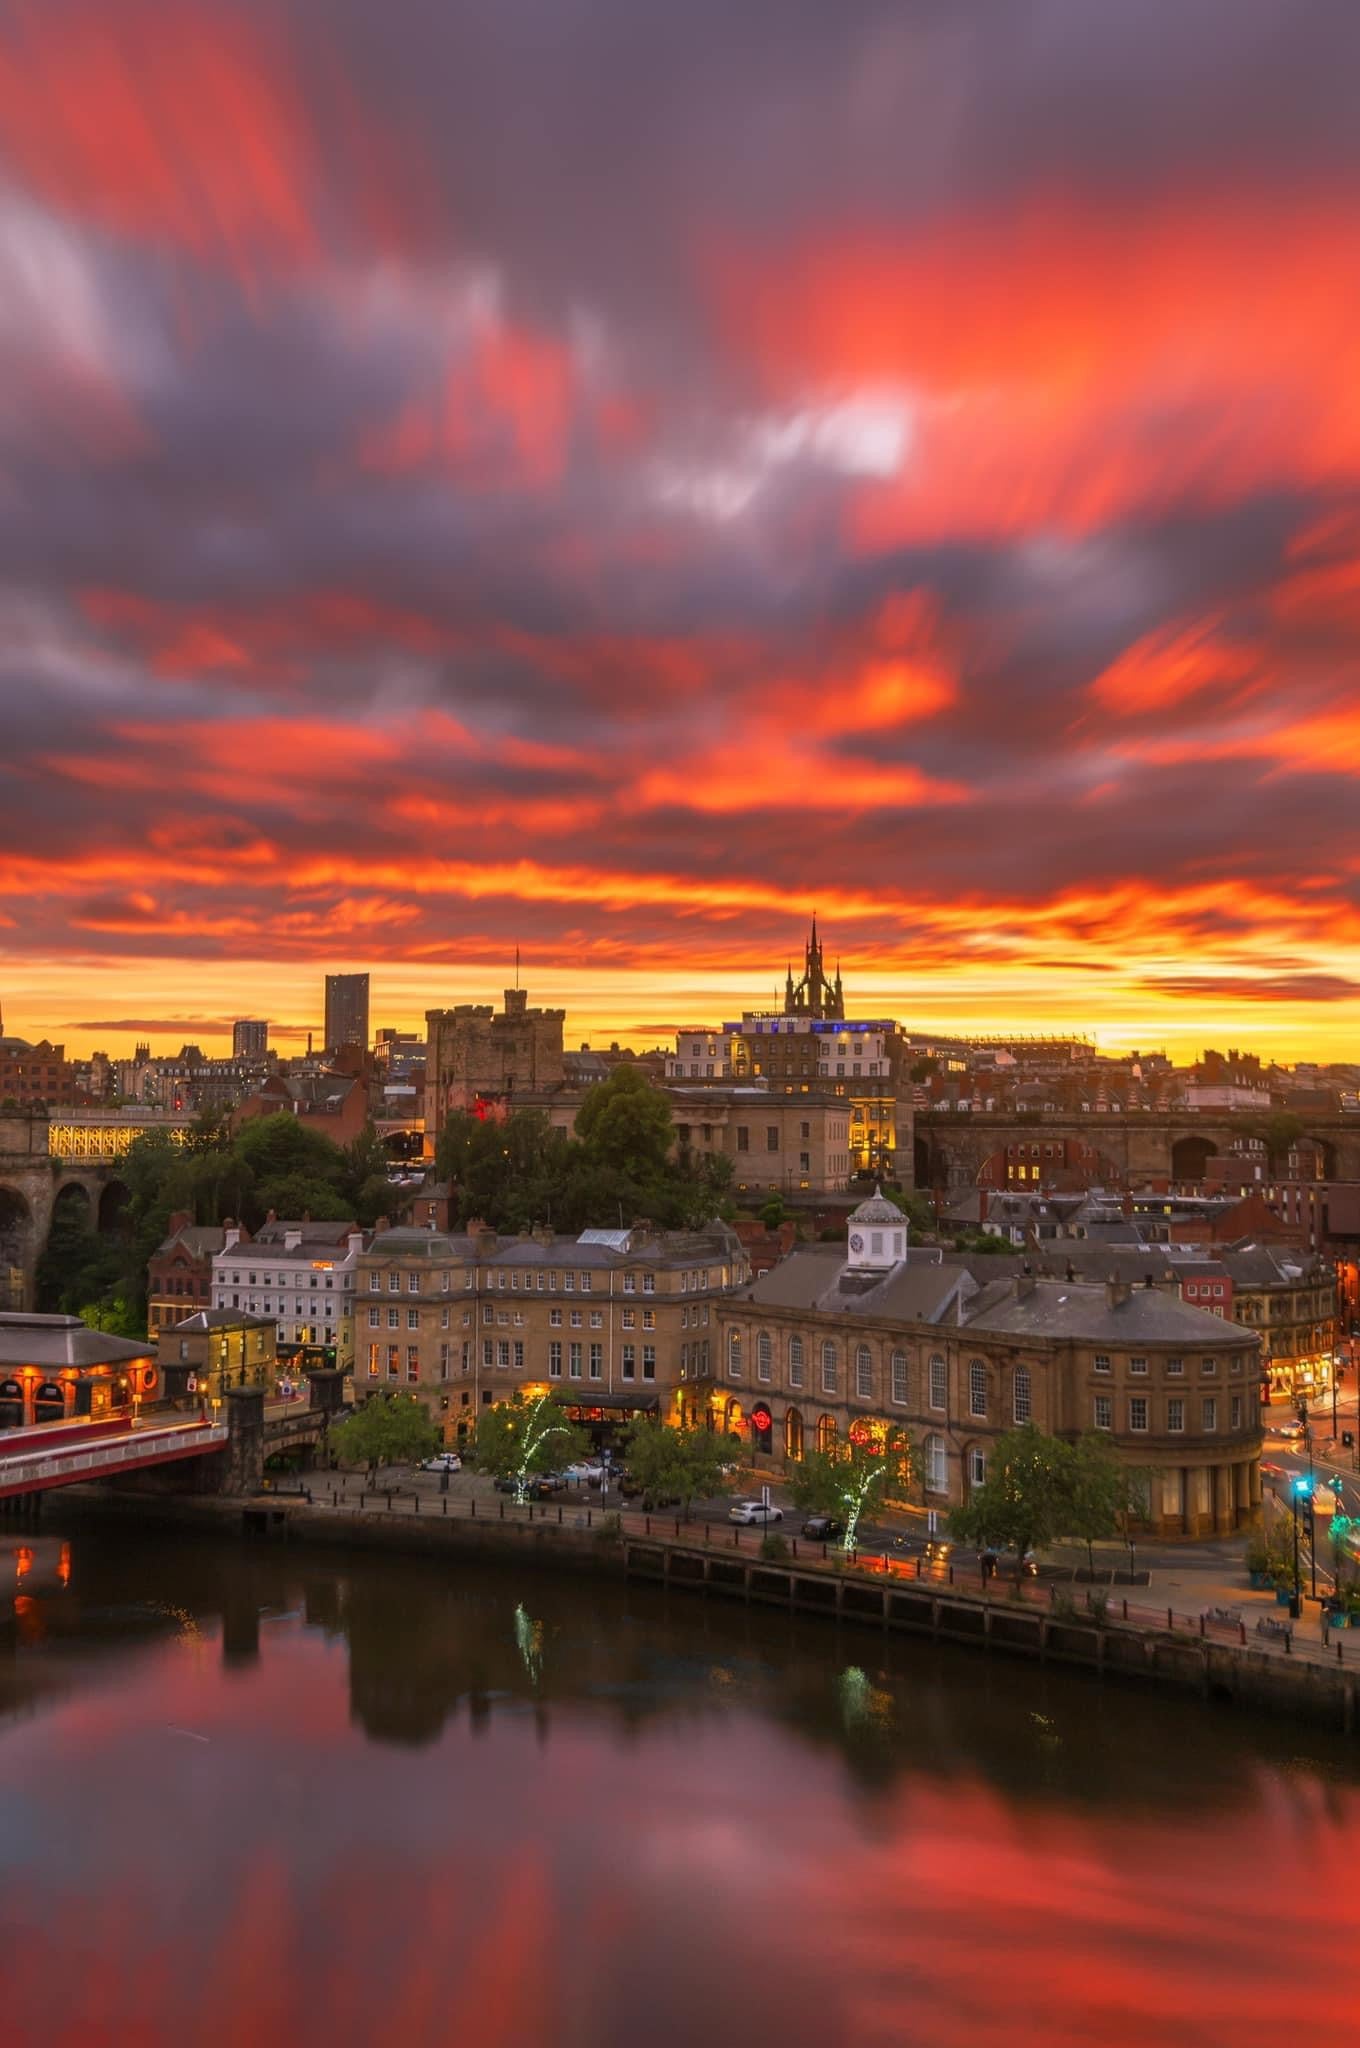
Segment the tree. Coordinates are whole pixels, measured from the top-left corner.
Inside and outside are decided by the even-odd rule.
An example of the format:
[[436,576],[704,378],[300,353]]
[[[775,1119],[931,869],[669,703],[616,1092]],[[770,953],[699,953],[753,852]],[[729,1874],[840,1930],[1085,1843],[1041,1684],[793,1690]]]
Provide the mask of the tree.
[[595,1085],[587,1093],[575,1121],[576,1134],[595,1162],[643,1183],[665,1176],[674,1135],[670,1100],[633,1066],[617,1065],[606,1081]]
[[642,1488],[644,1506],[666,1499],[679,1499],[688,1520],[693,1501],[724,1494],[730,1485],[726,1467],[733,1460],[730,1440],[704,1428],[675,1428],[639,1416],[631,1426],[626,1440],[625,1455],[628,1471]]
[[901,1498],[910,1488],[916,1457],[910,1436],[901,1427],[865,1425],[863,1438],[835,1439],[828,1449],[809,1453],[789,1476],[794,1504],[802,1511],[834,1515],[844,1522],[843,1550],[853,1551],[861,1517],[874,1514],[890,1494]]
[[433,1455],[442,1442],[439,1430],[430,1420],[424,1406],[412,1395],[377,1396],[340,1422],[332,1424],[328,1432],[328,1446],[345,1464],[366,1466],[370,1477],[380,1466],[413,1463]]
[[765,1202],[758,1212],[759,1220],[767,1231],[777,1231],[785,1219],[786,1211],[782,1197],[775,1195]]
[[547,1395],[528,1401],[517,1393],[510,1401],[497,1403],[479,1414],[474,1439],[474,1450],[478,1467],[498,1478],[513,1478],[517,1500],[523,1504],[531,1476],[557,1469],[584,1456],[589,1446],[585,1433],[569,1421],[559,1404]]
[[1011,1548],[1017,1552],[1017,1579],[1027,1553],[1049,1545],[1067,1530],[1071,1512],[1071,1447],[1028,1423],[999,1437],[991,1451],[985,1483],[973,1490],[967,1502],[950,1513],[950,1531],[962,1541]]
[[1094,1577],[1093,1542],[1116,1536],[1129,1506],[1129,1476],[1107,1435],[1088,1430],[1075,1445],[1068,1446],[1067,1471],[1068,1500],[1065,1533],[1085,1542],[1088,1552],[1088,1567]]

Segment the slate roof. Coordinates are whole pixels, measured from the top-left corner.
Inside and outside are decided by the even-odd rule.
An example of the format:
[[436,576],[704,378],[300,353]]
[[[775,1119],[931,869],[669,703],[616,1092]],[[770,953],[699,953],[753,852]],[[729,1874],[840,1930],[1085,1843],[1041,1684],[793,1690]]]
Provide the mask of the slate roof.
[[876,1186],[873,1196],[862,1201],[851,1213],[849,1220],[852,1224],[885,1225],[904,1224],[907,1220],[902,1210],[882,1193],[881,1188]]
[[171,1326],[162,1335],[203,1333],[222,1328],[258,1327],[272,1329],[276,1327],[274,1318],[236,1309],[213,1308],[200,1310]]
[[149,1340],[133,1341],[93,1330],[75,1316],[0,1312],[0,1370],[25,1364],[53,1370],[64,1368],[88,1368],[102,1364],[120,1364],[149,1357],[152,1348]]
[[1113,1346],[1156,1345],[1179,1346],[1190,1352],[1197,1347],[1258,1347],[1259,1339],[1240,1326],[1186,1303],[1162,1287],[1136,1287],[1124,1298],[1111,1305],[1104,1285],[1053,1279],[1036,1279],[1029,1294],[1018,1293],[1014,1281],[1000,1281],[983,1288],[966,1308],[964,1326],[1019,1338],[1059,1338]]

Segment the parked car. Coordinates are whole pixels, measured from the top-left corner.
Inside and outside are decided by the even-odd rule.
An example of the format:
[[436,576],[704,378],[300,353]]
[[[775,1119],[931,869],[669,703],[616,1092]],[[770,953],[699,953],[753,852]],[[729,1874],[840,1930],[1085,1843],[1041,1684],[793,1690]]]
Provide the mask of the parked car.
[[825,1514],[812,1514],[802,1525],[801,1534],[810,1540],[826,1542],[838,1539],[844,1534],[844,1524],[832,1516]]
[[517,1493],[519,1481],[515,1475],[502,1475],[496,1477],[494,1481],[494,1487],[497,1492],[508,1494]]
[[619,1492],[624,1499],[632,1499],[641,1496],[644,1491],[642,1484],[637,1478],[625,1469],[618,1469],[613,1476]]
[[569,1480],[597,1488],[600,1484],[605,1469],[599,1460],[582,1460],[565,1467],[564,1476]]
[[733,1503],[728,1510],[728,1521],[741,1524],[765,1524],[783,1521],[783,1510],[776,1506],[767,1504],[759,1499],[742,1499]]
[[455,1472],[462,1470],[462,1458],[457,1452],[443,1451],[422,1462],[419,1469],[432,1473]]

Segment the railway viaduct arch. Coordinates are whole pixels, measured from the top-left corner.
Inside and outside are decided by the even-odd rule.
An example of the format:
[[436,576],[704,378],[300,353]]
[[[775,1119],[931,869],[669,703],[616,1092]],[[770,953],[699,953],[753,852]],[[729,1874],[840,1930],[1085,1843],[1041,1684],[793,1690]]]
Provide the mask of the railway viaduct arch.
[[[1071,1139],[1094,1146],[1125,1185],[1136,1187],[1153,1181],[1192,1182],[1202,1178],[1207,1158],[1228,1152],[1248,1133],[1243,1123],[1203,1113],[1092,1113],[1063,1116],[993,1112],[918,1112],[915,1119],[917,1185],[953,1194],[975,1185],[988,1159],[1011,1144],[1043,1140]],[[1320,1148],[1324,1179],[1360,1179],[1360,1116],[1337,1115],[1306,1119],[1299,1140],[1311,1140]]]

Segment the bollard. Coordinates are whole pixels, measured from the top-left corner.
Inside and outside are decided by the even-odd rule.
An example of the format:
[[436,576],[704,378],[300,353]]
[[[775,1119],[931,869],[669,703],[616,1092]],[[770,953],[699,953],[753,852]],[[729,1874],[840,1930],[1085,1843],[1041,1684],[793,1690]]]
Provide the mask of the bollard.
[[954,1568],[951,1561],[948,1568],[948,1582],[952,1587],[954,1583]]
[[650,1537],[650,1514],[644,1516],[644,1534]]
[[1167,1627],[1170,1632],[1174,1627],[1174,1617],[1172,1609],[1169,1607],[1167,1611]]
[[387,1507],[389,1511],[392,1509],[393,1501],[393,1495],[389,1490],[386,1495],[386,1499]]
[[471,1510],[471,1518],[475,1518],[477,1513],[477,1502],[475,1496],[471,1500],[470,1506]]
[[678,1540],[681,1532],[680,1523],[680,1518],[676,1515],[674,1523],[674,1530],[676,1539]]
[[703,1539],[705,1547],[709,1544],[710,1536],[710,1526],[706,1520],[703,1526]]
[[732,1530],[733,1548],[739,1547],[739,1541],[740,1529],[739,1525],[734,1525]]
[[793,1559],[796,1561],[798,1557],[798,1552],[797,1539],[793,1538],[791,1541]]
[[420,1497],[418,1493],[414,1497],[415,1512],[418,1514],[420,1511]]
[[1128,1602],[1126,1597],[1122,1602],[1122,1612],[1123,1618],[1126,1622],[1128,1618]]
[[590,1529],[592,1525],[592,1511],[588,1506],[587,1510],[586,1523],[587,1529]]
[[562,1527],[563,1521],[563,1509],[559,1504],[558,1511],[558,1525]]
[[1239,1621],[1239,1633],[1241,1646],[1245,1647],[1247,1643],[1247,1636],[1244,1622]]
[[505,1504],[503,1496],[499,1503],[499,1516],[503,1521],[505,1513]]
[[534,1508],[531,1501],[528,1505],[528,1521],[532,1524],[534,1517]]
[[[1206,1624],[1205,1617],[1202,1612],[1199,1618],[1199,1633],[1202,1640],[1206,1634]],[[1088,1596],[1088,1605],[1089,1603],[1089,1594]]]
[[448,1509],[448,1496],[443,1496],[441,1502],[441,1509],[444,1516],[447,1517]]
[[1336,1651],[1338,1663],[1342,1663],[1342,1643],[1339,1637],[1336,1646]]
[[1285,1646],[1286,1654],[1292,1654],[1292,1630],[1286,1629],[1285,1636]]

